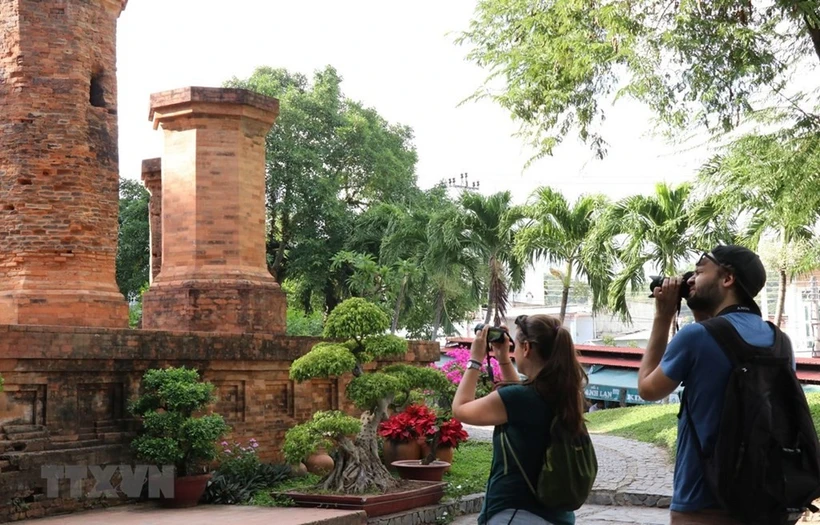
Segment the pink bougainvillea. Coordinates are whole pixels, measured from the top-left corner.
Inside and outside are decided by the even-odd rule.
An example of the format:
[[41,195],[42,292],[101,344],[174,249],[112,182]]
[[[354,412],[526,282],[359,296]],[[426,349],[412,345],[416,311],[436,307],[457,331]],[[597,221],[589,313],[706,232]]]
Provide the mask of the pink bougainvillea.
[[[453,359],[440,366],[433,364],[430,365],[441,370],[445,373],[448,380],[455,384],[459,384],[469,361],[471,352],[466,348],[456,348],[449,351],[444,354]],[[501,372],[499,364],[495,358],[493,356],[490,361],[492,367],[493,377],[497,382],[501,377]],[[486,360],[482,363],[481,372],[482,376],[487,375],[487,367]]]

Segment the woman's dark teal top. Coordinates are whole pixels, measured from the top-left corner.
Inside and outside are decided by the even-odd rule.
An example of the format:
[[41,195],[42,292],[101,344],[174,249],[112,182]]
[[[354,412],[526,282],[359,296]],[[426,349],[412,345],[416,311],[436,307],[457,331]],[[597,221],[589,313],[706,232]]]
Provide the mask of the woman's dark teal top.
[[505,432],[529,479],[536,486],[539,474],[543,465],[545,452],[550,443],[550,426],[553,416],[553,411],[531,385],[510,385],[499,388],[498,392],[505,406],[509,422],[495,428],[493,436],[493,459],[483,507],[478,519],[479,525],[483,525],[495,514],[505,509],[519,509],[529,511],[556,525],[575,525],[575,512],[549,509],[538,502],[526,483],[518,466],[508,450],[506,463],[500,437],[501,429]]

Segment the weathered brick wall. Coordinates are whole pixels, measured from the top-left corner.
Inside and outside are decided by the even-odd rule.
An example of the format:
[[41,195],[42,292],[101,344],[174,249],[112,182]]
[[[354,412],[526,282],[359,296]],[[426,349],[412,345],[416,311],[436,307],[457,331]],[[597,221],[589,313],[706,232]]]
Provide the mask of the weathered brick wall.
[[79,1],[47,0],[35,2],[7,0],[0,3],[0,184],[0,323],[127,326],[127,306],[115,283],[115,261],[117,241],[118,173],[115,50],[117,20],[124,5],[120,0]]
[[[5,378],[5,392],[0,395],[0,426],[6,433],[0,432],[0,520],[26,517],[8,501],[25,502],[31,509],[30,517],[83,506],[84,502],[44,498],[46,484],[39,474],[41,464],[108,464],[128,460],[128,449],[121,445],[130,441],[136,426],[126,411],[127,402],[137,394],[142,373],[151,368],[185,365],[199,369],[205,379],[216,385],[218,398],[213,409],[222,414],[233,429],[230,439],[245,440],[254,437],[260,444],[260,455],[267,460],[281,460],[280,449],[286,431],[319,410],[340,409],[355,415],[356,411],[344,397],[344,388],[351,377],[295,383],[288,378],[291,361],[305,354],[319,339],[261,334],[219,334],[108,329],[0,325],[0,374]],[[412,342],[404,360],[423,364],[439,359],[437,343]],[[17,438],[9,430],[17,428]]]

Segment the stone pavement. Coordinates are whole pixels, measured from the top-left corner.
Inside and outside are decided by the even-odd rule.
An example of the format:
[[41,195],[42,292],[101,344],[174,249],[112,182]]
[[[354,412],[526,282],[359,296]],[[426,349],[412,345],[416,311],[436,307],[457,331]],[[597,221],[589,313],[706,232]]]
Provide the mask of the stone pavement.
[[[624,506],[592,505],[588,503],[576,512],[576,524],[581,525],[669,525],[669,510],[660,508]],[[470,514],[457,517],[451,525],[475,525],[477,521],[477,514]]]

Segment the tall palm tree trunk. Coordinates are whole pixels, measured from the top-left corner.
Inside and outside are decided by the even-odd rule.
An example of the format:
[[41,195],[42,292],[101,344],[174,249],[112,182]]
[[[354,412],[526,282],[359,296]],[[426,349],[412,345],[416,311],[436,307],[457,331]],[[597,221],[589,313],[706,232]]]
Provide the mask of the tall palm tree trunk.
[[563,325],[565,319],[570,288],[572,280],[572,276],[573,266],[570,260],[567,264],[566,271],[564,277],[561,301],[559,317],[560,323]]
[[778,294],[774,319],[774,324],[779,327],[781,324],[784,310],[787,280],[786,269],[782,267],[779,270],[779,275]]
[[406,275],[402,280],[402,281],[399,293],[397,298],[392,322],[391,327],[391,334],[395,334],[397,330],[398,322],[401,309],[401,305],[403,301],[405,296],[408,279]]
[[436,340],[439,328],[440,328],[444,305],[444,289],[439,289],[436,300],[435,309],[432,332],[430,340],[432,341]]

